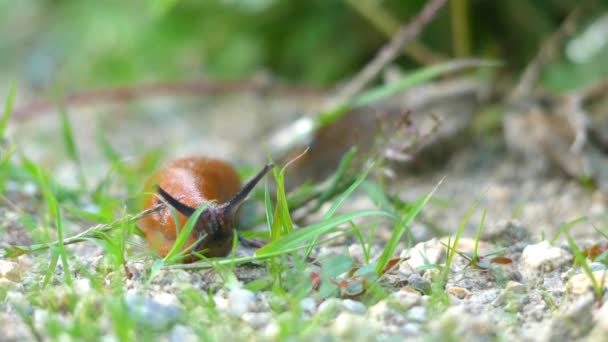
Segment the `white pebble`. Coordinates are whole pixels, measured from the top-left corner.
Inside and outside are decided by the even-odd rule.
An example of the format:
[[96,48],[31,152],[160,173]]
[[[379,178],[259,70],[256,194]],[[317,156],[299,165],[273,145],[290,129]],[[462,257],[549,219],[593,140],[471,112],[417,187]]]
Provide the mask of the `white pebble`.
[[235,316],[239,317],[250,310],[253,306],[256,300],[256,295],[251,291],[245,289],[239,288],[235,288],[230,291],[228,295],[228,308],[230,313]]
[[367,310],[367,308],[363,303],[349,299],[344,299],[346,300],[342,300],[342,308],[352,313],[359,314],[365,314]]
[[572,261],[572,255],[562,248],[552,246],[549,242],[545,240],[539,243],[527,246],[523,251],[520,260],[520,271],[523,276],[528,279],[537,277],[544,273],[553,271],[567,264]]

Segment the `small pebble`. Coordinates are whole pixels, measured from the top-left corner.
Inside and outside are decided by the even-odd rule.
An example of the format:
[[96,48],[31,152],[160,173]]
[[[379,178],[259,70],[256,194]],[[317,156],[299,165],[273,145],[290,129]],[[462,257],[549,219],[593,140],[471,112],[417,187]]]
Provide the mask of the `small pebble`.
[[428,263],[431,264],[438,264],[445,255],[445,248],[437,238],[433,238],[433,239],[423,242],[418,243],[410,250],[408,254],[410,258],[404,263],[400,264],[400,273],[402,268],[407,268],[403,271],[409,273],[411,269],[415,270],[419,267],[423,266]]
[[332,334],[347,340],[364,341],[369,340],[377,334],[376,330],[371,323],[361,316],[346,312],[341,312],[336,318],[333,323],[331,328]]
[[471,296],[471,292],[465,288],[454,286],[456,287],[451,287],[446,290],[447,294],[455,297],[462,300],[470,297]]
[[171,330],[169,334],[169,338],[168,338],[170,342],[195,342],[201,340],[190,327],[179,324],[176,324]]
[[[580,295],[589,292],[594,291],[591,279],[589,277],[586,273],[580,273],[571,277],[566,284],[566,288],[568,292],[576,295]],[[605,269],[593,272],[593,276],[598,284],[603,284],[603,287],[606,288],[606,283],[608,280],[608,274]]]
[[548,241],[545,240],[539,243],[527,246],[523,251],[520,260],[520,271],[523,277],[530,279],[534,278],[557,269],[571,262],[572,260],[572,254],[561,248],[552,246]]
[[311,315],[315,313],[317,306],[315,301],[313,298],[307,297],[300,301],[300,306],[302,310],[306,313]]
[[407,290],[402,289],[392,294],[392,296],[399,304],[402,308],[407,309],[413,306],[421,304],[421,293],[416,290],[410,287],[406,287]]
[[338,312],[341,306],[341,302],[339,299],[335,298],[332,297],[327,299],[320,304],[318,308],[317,313],[323,315],[332,315]]
[[505,287],[505,291],[518,292],[520,292],[524,290],[526,288],[521,283],[514,281],[508,281]]
[[357,314],[365,314],[367,310],[367,308],[363,303],[349,299],[344,299],[346,300],[342,300],[342,308],[352,313]]
[[408,279],[408,284],[413,288],[421,292],[422,293],[426,293],[426,294],[430,293],[431,289],[431,285],[430,281],[421,276],[416,273],[413,273]]
[[231,290],[228,294],[228,312],[237,317],[241,316],[246,312],[250,311],[254,304],[256,300],[256,295],[251,291],[244,289],[240,288],[236,288]]
[[0,259],[0,279],[4,278],[14,282],[19,282],[21,279],[21,271],[18,264],[12,261]]
[[260,328],[266,326],[271,320],[272,314],[268,312],[245,312],[241,317],[242,320],[250,325],[255,328]]
[[[143,326],[152,329],[164,330],[177,321],[181,315],[180,309],[176,305],[163,304],[155,300],[133,295],[127,295],[126,298],[127,308],[130,316]],[[163,301],[166,301],[173,294],[159,294],[154,298],[159,298]]]

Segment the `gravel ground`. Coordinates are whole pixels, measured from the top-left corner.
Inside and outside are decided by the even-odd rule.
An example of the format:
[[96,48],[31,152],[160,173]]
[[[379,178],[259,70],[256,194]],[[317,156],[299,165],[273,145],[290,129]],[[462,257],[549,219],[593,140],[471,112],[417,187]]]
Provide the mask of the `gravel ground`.
[[[129,314],[138,324],[138,337],[152,335],[168,341],[197,341],[203,333],[214,338],[238,338],[250,340],[282,339],[303,326],[310,330],[297,333],[304,338],[348,339],[357,341],[378,340],[426,339],[443,340],[454,338],[469,341],[513,340],[540,341],[603,340],[608,332],[608,306],[595,296],[589,277],[573,264],[574,254],[562,236],[553,244],[548,243],[562,224],[585,215],[590,220],[572,227],[571,231],[581,249],[602,241],[591,225],[606,227],[606,194],[584,188],[577,182],[550,172],[537,172],[506,152],[502,143],[472,142],[456,152],[439,168],[404,175],[391,187],[403,200],[414,200],[427,193],[445,176],[434,200],[430,202],[412,228],[416,244],[410,251],[402,241],[395,254],[410,258],[400,263],[384,276],[390,292],[386,298],[371,303],[361,296],[333,296],[322,298],[313,292],[299,301],[299,313],[288,313],[293,304],[271,291],[251,291],[236,285],[221,287],[226,278],[212,270],[163,269],[149,284],[147,275],[154,262],[147,257],[128,261],[129,280],[122,274],[109,274],[102,284],[93,283],[86,275],[104,267],[103,249],[87,242],[68,247],[75,257],[73,288],[60,283],[62,269],[60,264],[52,283],[38,298],[32,298],[32,289],[40,286],[48,261],[48,252],[0,260],[0,323],[2,340],[36,339],[32,331],[48,331],[53,325],[74,326],[79,316],[64,307],[71,298],[77,298],[76,310],[90,310],[101,305],[117,279],[124,284],[124,295]],[[167,123],[153,115],[124,117],[117,122],[115,113],[103,120],[105,129],[113,134],[110,140],[127,155],[137,155],[138,150],[165,145],[172,155],[182,155],[198,151],[231,156],[250,164],[264,160],[252,138],[269,127],[263,123],[254,125],[219,147],[211,147],[210,142],[225,140],[226,125],[235,124],[225,112],[240,112],[238,108],[258,108],[248,112],[253,123],[257,114],[269,108],[246,96],[229,110],[231,101],[219,107],[204,120],[194,120],[198,114],[184,114]],[[468,223],[458,248],[459,253],[473,251],[475,231],[481,220],[483,209],[488,209],[480,247],[481,252],[504,246],[503,255],[513,261],[507,265],[494,265],[487,270],[468,267],[465,258],[456,257],[446,285],[447,303],[437,303],[438,297],[427,294],[437,279],[437,270],[421,267],[426,263],[445,264],[447,236],[455,232],[468,211],[477,199],[481,201]],[[35,122],[21,123],[11,129],[16,143],[33,159],[48,160],[57,178],[68,183],[74,179],[73,170],[59,162],[63,155],[50,156],[45,151],[46,144],[58,138],[53,116],[46,116]],[[92,178],[102,173],[103,166],[89,137],[96,124],[88,111],[72,116],[77,140]],[[334,255],[348,255],[356,262],[364,260],[360,245],[352,238],[341,238],[316,248],[313,255],[319,260]],[[256,263],[236,267],[235,274],[242,285],[268,275],[267,268]],[[94,338],[118,340],[112,333],[113,318],[104,310],[97,321],[101,334]],[[385,224],[378,230],[371,260],[378,257],[391,232]],[[0,242],[28,243],[17,227],[0,236]],[[357,194],[343,210],[359,209],[370,204],[362,194]],[[288,107],[294,116],[306,107],[287,103],[270,106],[278,114]],[[598,281],[605,277],[605,265],[591,262],[590,267]],[[0,209],[6,223],[15,217],[14,208],[7,206]],[[29,196],[25,196],[16,204],[27,209]],[[254,251],[240,248],[238,254],[248,255]],[[18,194],[8,191],[7,197],[15,199]],[[177,110],[170,106],[160,106],[167,111]],[[60,334],[57,339],[70,339]],[[319,271],[311,265],[310,272]],[[436,237],[437,230],[445,233]]]

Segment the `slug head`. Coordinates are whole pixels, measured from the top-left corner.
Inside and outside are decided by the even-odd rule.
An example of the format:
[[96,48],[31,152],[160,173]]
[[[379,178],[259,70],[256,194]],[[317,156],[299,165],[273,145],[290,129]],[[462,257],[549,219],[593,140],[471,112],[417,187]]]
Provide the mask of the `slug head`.
[[[233,232],[233,228],[237,212],[255,186],[274,165],[268,164],[250,180],[226,203],[218,204],[211,202],[206,203],[207,207],[201,214],[195,224],[194,231],[198,237],[206,236],[194,246],[193,251],[202,251],[207,257],[223,256],[227,254],[232,246]],[[158,192],[165,201],[180,213],[189,218],[193,215],[196,209],[189,206],[181,202],[158,186]]]

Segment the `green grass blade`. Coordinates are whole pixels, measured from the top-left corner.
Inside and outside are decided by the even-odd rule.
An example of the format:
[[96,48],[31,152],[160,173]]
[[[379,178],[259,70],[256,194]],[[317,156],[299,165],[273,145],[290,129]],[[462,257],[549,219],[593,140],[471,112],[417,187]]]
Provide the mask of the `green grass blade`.
[[346,103],[319,114],[317,121],[317,126],[323,126],[333,122],[342,116],[348,110],[369,105],[394,95],[406,89],[423,83],[444,74],[453,72],[471,67],[496,67],[501,65],[495,61],[472,59],[466,59],[464,60],[457,60],[430,66],[415,71],[406,75],[395,82],[377,87],[362,93]]
[[62,132],[63,138],[68,155],[77,167],[80,186],[82,189],[86,189],[86,177],[81,160],[74,138],[72,126],[69,119],[67,112],[64,106],[60,104],[59,111],[61,118]]
[[57,248],[51,248],[50,253],[51,251],[51,256],[49,266],[43,280],[43,287],[45,287],[49,284],[56,269],[58,263],[59,257],[59,253]]
[[367,177],[375,164],[371,164],[357,179],[353,184],[351,184],[347,190],[342,193],[325,214],[322,219],[327,219],[331,218],[348,197],[350,197],[354,191],[358,188]]
[[0,121],[0,139],[5,139],[5,131],[11,116],[15,98],[16,92],[16,88],[15,84],[12,84],[8,94],[2,119]]
[[182,253],[182,250],[186,242],[190,236],[193,229],[198,219],[202,213],[208,206],[207,204],[203,204],[197,208],[193,215],[189,218],[177,237],[175,242],[167,255],[163,259],[164,264],[169,264],[179,259]]
[[474,248],[473,257],[473,261],[475,264],[478,260],[479,262],[478,251],[479,243],[481,239],[481,235],[482,231],[485,221],[487,210],[485,209],[484,208],[480,224],[479,225],[477,230]]
[[564,231],[564,235],[566,236],[568,243],[574,254],[576,263],[579,264],[585,273],[589,278],[592,284],[592,286],[598,298],[603,298],[604,291],[603,284],[598,283],[597,279],[595,277],[591,268],[587,262],[586,258],[581,251],[570,234],[566,231]]
[[376,215],[392,217],[394,218],[394,215],[384,211],[376,210],[365,210],[352,213],[343,214],[321,222],[296,230],[289,234],[281,237],[277,240],[271,242],[256,251],[256,257],[264,257],[270,255],[278,255],[286,253],[289,250],[293,248],[300,247],[311,239],[329,232],[339,225],[360,217]]
[[404,218],[398,222],[389,241],[385,247],[378,261],[376,268],[376,273],[380,275],[388,264],[402,236],[409,227],[409,226],[436,191],[443,181],[442,179],[433,189],[429,194],[420,200],[409,210]]
[[60,255],[62,263],[65,282],[70,286],[72,286],[72,280],[67,256],[67,252],[64,245],[63,240],[63,221],[60,210],[58,205],[55,205],[55,218],[57,234],[59,255]]
[[564,224],[561,226],[551,240],[550,243],[553,244],[555,243],[561,234],[566,233],[570,230],[571,227],[581,222],[589,220],[586,216],[582,216]]
[[[266,179],[265,183],[264,196],[265,214],[268,228],[271,229],[273,225],[273,218],[272,205],[270,197],[270,193],[268,184],[268,180]],[[270,233],[272,233],[271,230]]]
[[[323,220],[326,220],[332,217],[339,208],[344,202],[360,185],[367,177],[369,173],[373,167],[372,163],[358,178],[357,180],[350,185],[348,189],[344,191],[332,205],[323,217]],[[305,253],[305,259],[309,256],[317,242],[318,236],[311,240],[308,248]],[[348,162],[344,165],[347,165],[352,157],[352,155],[348,160]],[[351,149],[352,154],[356,151]],[[345,159],[343,157],[343,162]]]
[[498,67],[500,64],[494,61],[489,61],[469,59],[470,60],[458,60],[430,66],[405,75],[405,76],[395,82],[375,88],[365,92],[353,99],[350,107],[355,108],[369,105],[373,103],[394,95],[406,89],[430,80],[444,74],[453,72],[471,67]]
[[449,274],[452,262],[456,253],[457,247],[461,236],[464,231],[464,229],[471,216],[478,205],[482,199],[478,199],[472,206],[467,213],[463,219],[455,236],[453,244],[451,241],[451,235],[448,241],[447,250],[446,261],[445,265],[441,271],[439,280],[440,279],[442,287],[446,284]]

